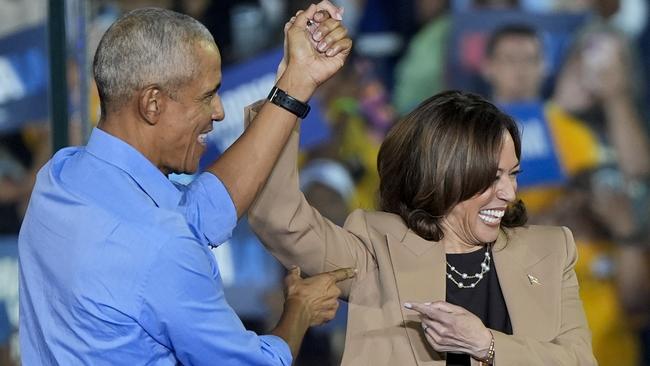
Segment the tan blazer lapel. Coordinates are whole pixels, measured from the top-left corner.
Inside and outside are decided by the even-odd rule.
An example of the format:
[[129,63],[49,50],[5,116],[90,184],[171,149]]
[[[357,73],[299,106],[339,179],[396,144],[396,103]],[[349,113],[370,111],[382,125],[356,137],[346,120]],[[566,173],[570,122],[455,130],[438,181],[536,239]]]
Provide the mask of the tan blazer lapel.
[[[429,302],[441,300],[445,300],[445,255],[443,246],[423,239],[408,229],[401,241],[388,233],[387,239],[400,302]],[[418,313],[407,309],[402,306],[401,311],[408,338],[417,361],[420,364],[442,359],[441,355],[432,350],[427,344],[421,328]]]
[[538,253],[529,249],[531,244],[522,242],[515,237],[507,238],[505,233],[501,232],[493,248],[493,257],[503,295],[506,303],[514,334],[520,336],[529,336],[537,339],[548,340],[553,338],[556,324],[555,320],[560,318],[556,308],[553,304],[559,304],[558,293],[554,287],[556,282],[553,278],[549,278],[549,271],[545,271],[553,268],[545,265],[550,253],[546,252]]

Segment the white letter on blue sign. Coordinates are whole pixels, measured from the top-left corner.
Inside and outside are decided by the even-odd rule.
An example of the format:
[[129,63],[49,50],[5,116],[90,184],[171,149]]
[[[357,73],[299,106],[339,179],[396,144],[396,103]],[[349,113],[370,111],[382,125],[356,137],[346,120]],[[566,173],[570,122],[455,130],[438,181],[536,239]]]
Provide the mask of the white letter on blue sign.
[[21,99],[25,94],[25,89],[19,77],[12,67],[10,62],[6,58],[0,57],[0,104],[3,104],[11,100]]

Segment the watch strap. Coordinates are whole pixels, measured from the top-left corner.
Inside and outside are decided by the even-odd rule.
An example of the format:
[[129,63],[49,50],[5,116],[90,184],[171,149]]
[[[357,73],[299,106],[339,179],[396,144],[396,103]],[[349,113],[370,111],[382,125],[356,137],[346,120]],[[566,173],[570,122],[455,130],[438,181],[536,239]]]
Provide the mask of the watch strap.
[[311,108],[308,104],[300,101],[291,96],[281,89],[274,85],[267,98],[270,102],[281,107],[297,116],[303,120],[308,114]]

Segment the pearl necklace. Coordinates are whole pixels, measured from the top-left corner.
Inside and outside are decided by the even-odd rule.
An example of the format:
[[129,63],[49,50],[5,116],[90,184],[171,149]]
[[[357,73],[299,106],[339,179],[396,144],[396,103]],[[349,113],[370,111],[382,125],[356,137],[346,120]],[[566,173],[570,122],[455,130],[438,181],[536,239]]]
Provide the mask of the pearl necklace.
[[[473,288],[482,280],[484,276],[490,269],[491,259],[488,246],[485,253],[485,257],[481,265],[481,272],[476,273],[472,275],[466,273],[462,273],[458,271],[455,267],[446,262],[448,268],[452,272],[447,271],[447,278],[453,282],[458,288]],[[476,279],[476,281],[466,284],[461,281],[465,279]],[[456,280],[452,274],[458,275],[461,279]]]

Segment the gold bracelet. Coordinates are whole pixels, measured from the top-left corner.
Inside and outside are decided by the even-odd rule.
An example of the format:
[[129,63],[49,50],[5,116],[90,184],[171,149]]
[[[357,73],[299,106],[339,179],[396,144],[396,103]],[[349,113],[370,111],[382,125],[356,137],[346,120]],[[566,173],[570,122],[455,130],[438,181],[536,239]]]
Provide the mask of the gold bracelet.
[[493,334],[490,332],[492,336],[487,356],[483,359],[479,359],[480,364],[483,365],[492,365],[494,361],[495,353],[495,340]]

